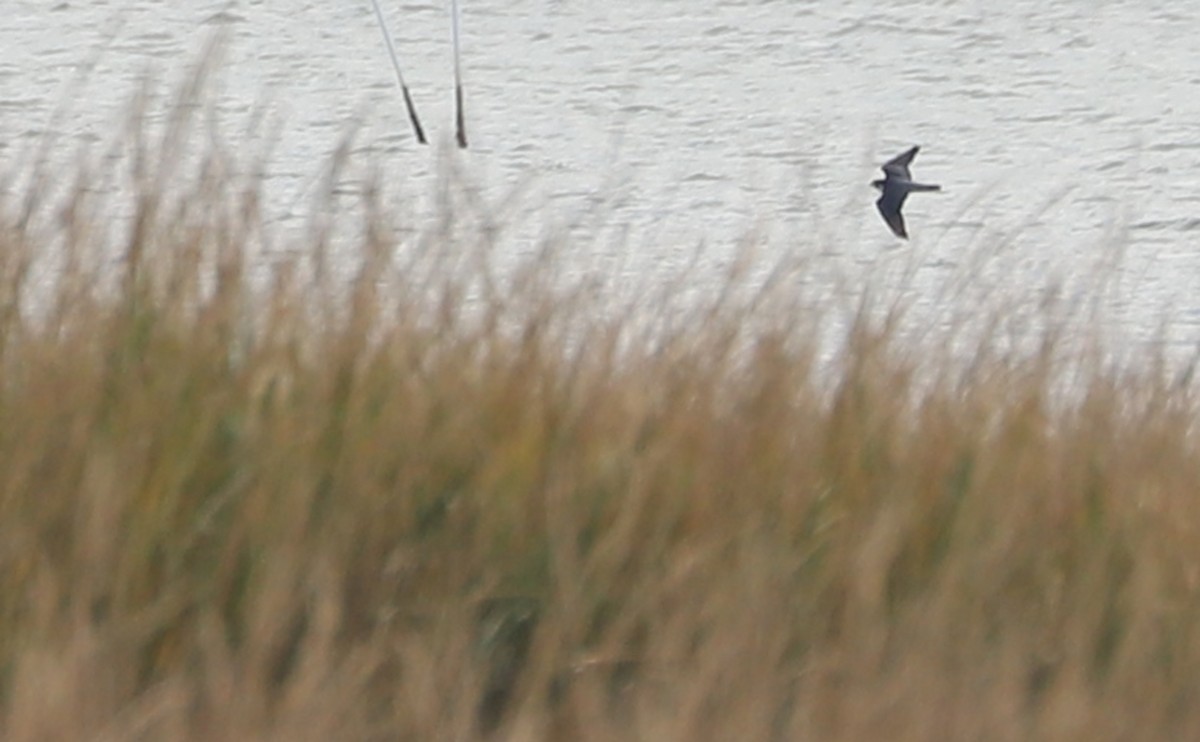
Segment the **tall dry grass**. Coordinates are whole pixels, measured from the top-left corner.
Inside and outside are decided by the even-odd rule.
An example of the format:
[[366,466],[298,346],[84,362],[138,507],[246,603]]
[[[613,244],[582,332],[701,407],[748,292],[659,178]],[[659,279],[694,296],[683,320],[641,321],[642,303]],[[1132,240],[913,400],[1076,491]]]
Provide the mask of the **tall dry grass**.
[[[745,291],[740,272],[699,300],[675,302],[680,285],[618,309],[607,302],[604,276],[564,277],[565,243],[496,268],[497,223],[448,175],[441,219],[401,240],[379,194],[369,188],[351,210],[327,195],[303,240],[288,242],[263,221],[260,183],[215,137],[194,157],[192,122],[183,112],[156,128],[136,115],[122,146],[127,214],[93,190],[102,162],[35,177],[0,203],[0,730],[3,740],[88,739],[1052,740],[1185,739],[1200,737],[1200,475],[1195,399],[1153,363],[1140,372],[1105,365],[1102,355],[1063,353],[1050,315],[1030,352],[1003,351],[985,333],[967,365],[934,333],[914,348],[896,326],[904,306],[882,313],[867,304],[843,326],[793,294],[786,276]],[[830,326],[840,328],[834,354],[821,347]],[[660,304],[680,310],[659,323]]]

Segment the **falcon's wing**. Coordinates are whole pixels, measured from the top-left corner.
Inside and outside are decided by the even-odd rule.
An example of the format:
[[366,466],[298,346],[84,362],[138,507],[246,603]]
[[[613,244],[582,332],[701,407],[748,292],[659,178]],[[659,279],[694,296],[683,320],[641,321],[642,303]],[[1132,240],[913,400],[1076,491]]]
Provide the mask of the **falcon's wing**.
[[883,194],[876,202],[877,207],[884,220],[896,236],[907,239],[908,237],[903,217],[900,211],[908,192],[897,189],[889,189],[885,188]]
[[911,180],[909,165],[919,151],[919,146],[915,146],[887,162],[881,167],[886,175],[901,178],[905,180]]

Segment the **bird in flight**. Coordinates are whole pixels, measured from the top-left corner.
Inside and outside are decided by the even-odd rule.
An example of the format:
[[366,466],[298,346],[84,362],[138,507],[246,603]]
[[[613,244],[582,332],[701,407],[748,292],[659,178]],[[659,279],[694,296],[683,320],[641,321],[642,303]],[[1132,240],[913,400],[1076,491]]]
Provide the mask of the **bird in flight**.
[[882,167],[886,178],[873,181],[871,185],[880,190],[882,194],[876,202],[877,207],[884,220],[896,236],[907,239],[908,237],[901,209],[909,193],[923,191],[941,191],[941,186],[916,183],[912,181],[909,165],[920,149],[918,145],[912,148],[885,163]]

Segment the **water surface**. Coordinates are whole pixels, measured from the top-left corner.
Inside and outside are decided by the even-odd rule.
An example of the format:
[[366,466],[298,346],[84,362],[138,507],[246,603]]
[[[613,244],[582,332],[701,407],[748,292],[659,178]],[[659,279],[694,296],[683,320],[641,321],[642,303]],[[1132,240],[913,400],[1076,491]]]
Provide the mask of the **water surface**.
[[[1200,55],[1194,53],[1200,18],[1182,2],[910,2],[766,0],[613,0],[595,4],[558,0],[462,0],[470,151],[453,155],[490,204],[520,185],[529,188],[519,204],[541,228],[586,229],[589,237],[569,259],[603,266],[608,251],[637,249],[620,270],[647,270],[684,261],[699,242],[714,266],[726,261],[740,238],[752,233],[772,250],[804,251],[844,279],[898,268],[916,305],[976,301],[989,292],[1025,291],[1032,297],[1048,282],[1091,272],[1098,261],[1120,264],[1101,297],[1115,325],[1146,341],[1166,322],[1171,341],[1188,348],[1200,338],[1200,252]],[[230,135],[263,103],[279,132],[266,177],[272,211],[280,220],[299,219],[318,172],[352,119],[363,123],[355,145],[399,192],[411,194],[412,220],[420,221],[436,176],[439,148],[414,143],[368,0],[64,0],[8,0],[0,38],[0,160],[13,161],[52,126],[63,138],[55,153],[69,161],[75,144],[105,142],[146,72],[177,79],[216,27],[232,34],[219,94]],[[452,136],[450,35],[447,3],[383,0],[407,78],[428,133],[443,144]],[[944,194],[914,196],[905,210],[914,242],[899,248],[874,211],[871,180],[878,163],[912,144],[923,145],[914,174],[944,186]],[[76,68],[113,36],[67,116],[52,117]],[[965,271],[979,272],[978,291],[955,299],[936,286]]]

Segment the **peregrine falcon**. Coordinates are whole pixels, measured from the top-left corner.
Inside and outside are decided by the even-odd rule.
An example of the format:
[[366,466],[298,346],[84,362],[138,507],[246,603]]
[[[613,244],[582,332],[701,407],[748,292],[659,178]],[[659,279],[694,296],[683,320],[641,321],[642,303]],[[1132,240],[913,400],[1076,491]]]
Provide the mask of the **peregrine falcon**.
[[878,210],[895,235],[907,239],[907,233],[901,210],[905,200],[909,193],[917,191],[941,191],[940,185],[919,184],[912,181],[909,165],[919,150],[919,146],[915,146],[885,163],[882,167],[886,178],[873,181],[871,185],[880,190],[882,194],[876,202]]

